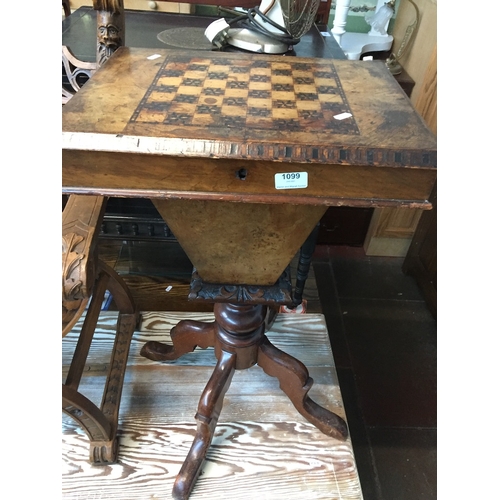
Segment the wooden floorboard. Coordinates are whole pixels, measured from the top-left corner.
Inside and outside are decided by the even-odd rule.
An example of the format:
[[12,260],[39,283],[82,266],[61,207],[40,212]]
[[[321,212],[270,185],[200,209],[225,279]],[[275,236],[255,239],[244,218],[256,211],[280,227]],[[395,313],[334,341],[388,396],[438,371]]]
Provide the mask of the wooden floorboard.
[[[139,351],[146,340],[170,341],[169,331],[180,319],[213,320],[213,313],[161,312],[145,312],[132,340],[120,410],[119,434],[120,438],[118,463],[106,466],[91,466],[88,461],[88,438],[69,416],[63,415],[62,428],[62,495],[64,499],[170,499],[174,480],[190,448],[196,429],[194,417],[200,395],[213,370],[215,360],[212,349],[198,349],[174,362],[158,363],[141,357]],[[252,369],[236,372],[226,396],[214,439],[191,499],[254,499],[291,500],[328,499],[361,500],[362,496],[351,441],[342,442],[324,435],[298,413],[278,386],[277,380],[268,376],[255,365]],[[304,362],[315,382],[309,394],[317,403],[345,417],[343,405],[323,314],[279,314],[268,336],[274,345]],[[116,312],[102,312],[93,342],[80,391],[99,405],[113,340]],[[63,340],[63,376],[67,370],[82,321]]]

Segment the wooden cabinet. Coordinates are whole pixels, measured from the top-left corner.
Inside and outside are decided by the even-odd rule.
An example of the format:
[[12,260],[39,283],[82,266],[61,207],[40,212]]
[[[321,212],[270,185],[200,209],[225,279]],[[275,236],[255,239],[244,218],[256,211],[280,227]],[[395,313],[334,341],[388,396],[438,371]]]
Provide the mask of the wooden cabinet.
[[431,313],[436,317],[437,315],[437,186],[435,186],[430,200],[434,206],[433,210],[424,212],[421,218],[407,254],[403,266],[403,271],[408,274],[414,277],[422,292]]
[[[174,13],[187,14],[191,14],[196,12],[195,4],[205,5],[218,5],[215,0],[201,1],[189,0],[185,3],[179,2],[175,2],[168,0],[124,0],[124,9]],[[331,5],[331,0],[320,0],[316,21],[320,24],[327,25],[330,13]],[[83,6],[88,6],[92,7],[93,3],[92,0],[64,0],[63,5],[69,4],[69,8],[73,11]],[[248,0],[242,0],[240,7],[248,7]],[[227,3],[222,1],[219,5],[226,5]],[[257,0],[255,6],[258,6],[259,1]],[[251,1],[251,7],[254,5]]]
[[[135,0],[124,0],[124,5],[125,9],[151,11],[188,14],[193,12],[193,5],[185,3],[181,3],[166,1],[168,2],[163,1]],[[70,7],[72,11],[84,6],[93,6],[92,0],[70,0]]]
[[[437,33],[437,0],[416,0],[420,16],[420,23],[411,47],[407,52],[401,62],[409,75],[416,83],[410,98],[416,109],[422,117],[432,132],[437,133],[437,53],[436,45]],[[404,257],[410,245],[420,219],[423,214],[419,211],[415,211],[384,209],[376,209],[364,244],[367,255],[372,255]],[[394,38],[393,51],[399,49],[408,26],[415,20],[415,10],[409,2],[401,2],[393,32]]]
[[375,209],[367,232],[364,244],[364,250],[367,255],[382,256],[405,256],[407,252],[423,211],[416,209],[402,209],[382,208],[380,209]]
[[[365,241],[364,248],[367,255],[399,256],[404,257],[407,253],[420,220],[423,215],[421,210],[393,209],[375,209]],[[415,100],[415,107],[433,133],[437,135],[437,48],[435,45],[419,89],[419,93]]]
[[[423,213],[416,230],[406,257],[402,270],[415,278],[433,315],[437,317],[437,185],[435,185],[430,200],[433,206],[433,211]],[[422,87],[415,105],[417,109],[433,132],[437,134],[437,49],[435,45],[427,70]]]

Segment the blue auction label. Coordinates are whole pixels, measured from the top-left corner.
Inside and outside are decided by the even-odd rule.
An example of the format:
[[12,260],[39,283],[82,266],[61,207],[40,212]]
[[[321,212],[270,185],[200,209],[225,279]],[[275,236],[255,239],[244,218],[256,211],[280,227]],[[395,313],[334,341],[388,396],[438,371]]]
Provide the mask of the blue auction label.
[[300,189],[308,187],[308,172],[289,172],[287,173],[275,173],[275,189]]

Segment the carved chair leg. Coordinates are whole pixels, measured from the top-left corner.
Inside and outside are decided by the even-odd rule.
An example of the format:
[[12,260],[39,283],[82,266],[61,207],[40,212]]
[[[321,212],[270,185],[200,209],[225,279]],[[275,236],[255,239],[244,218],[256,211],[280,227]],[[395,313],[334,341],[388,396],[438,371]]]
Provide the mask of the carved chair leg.
[[96,464],[113,463],[116,459],[116,453],[115,432],[113,424],[94,403],[78,392],[79,386],[94,334],[105,292],[107,288],[108,276],[100,274],[94,286],[93,295],[83,323],[70,367],[62,391],[62,410],[80,424],[90,440],[89,457],[90,462]]
[[108,277],[104,275],[100,275],[94,287],[93,296],[83,323],[65,383],[66,386],[77,390],[83,373],[96,326],[105,292],[107,288]]
[[220,357],[212,375],[201,397],[196,415],[197,425],[197,432],[190,450],[175,481],[172,493],[174,500],[184,500],[188,499],[201,470],[206,454],[211,443],[223,404],[223,399],[231,383],[236,364],[236,354],[221,351]]
[[95,465],[104,465],[116,462],[118,445],[116,434],[116,422],[111,422],[97,406],[80,393],[73,389],[63,385],[62,388],[62,410],[68,415],[78,422],[87,435],[90,441],[89,452],[89,462]]
[[66,381],[63,387],[63,411],[80,423],[90,440],[89,461],[95,465],[103,465],[116,462],[118,445],[116,436],[118,424],[119,410],[127,362],[131,340],[137,324],[137,313],[119,313],[114,344],[110,360],[109,368],[100,408],[80,393],[78,389],[99,315],[100,308],[108,280],[108,275],[101,274],[96,284],[93,297],[83,325]]
[[[84,312],[85,303],[90,301],[63,389],[63,411],[80,423],[90,439],[90,462],[97,465],[116,462],[117,452],[117,431],[119,410],[126,367],[132,336],[138,323],[139,316],[132,297],[123,279],[110,267],[98,259],[97,241],[99,228],[103,218],[107,199],[99,196],[85,196],[71,195],[64,206],[62,221],[62,257],[63,269],[62,273],[63,287],[62,299],[63,311],[63,337],[69,332]],[[119,311],[115,339],[100,408],[78,391],[101,310],[106,289],[112,294]]]
[[264,341],[259,347],[258,359],[257,364],[270,376],[278,378],[281,388],[291,401],[299,413],[326,435],[342,440],[346,439],[348,435],[347,425],[342,418],[317,404],[307,395],[313,384],[313,380],[309,375],[308,371],[303,363],[277,348],[265,337]]
[[[113,451],[112,462],[116,462],[118,445],[117,444],[117,436],[119,412],[127,362],[132,337],[137,325],[137,314],[124,314],[120,313],[117,322],[117,327],[114,344],[110,361],[110,367],[106,381],[101,404],[101,409],[105,417],[111,422],[112,428]],[[94,454],[93,463],[96,464],[102,462],[98,453],[99,443],[91,442],[91,453],[94,448]]]
[[174,360],[189,352],[192,352],[197,346],[204,349],[215,346],[215,322],[207,323],[189,320],[181,320],[171,331],[172,346],[170,345],[155,341],[149,341],[142,347],[141,352],[142,356],[155,361],[169,361]]
[[62,389],[63,411],[80,423],[86,432],[95,440],[108,440],[111,434],[111,426],[109,422],[95,404],[86,397],[74,389],[68,387],[63,384]]

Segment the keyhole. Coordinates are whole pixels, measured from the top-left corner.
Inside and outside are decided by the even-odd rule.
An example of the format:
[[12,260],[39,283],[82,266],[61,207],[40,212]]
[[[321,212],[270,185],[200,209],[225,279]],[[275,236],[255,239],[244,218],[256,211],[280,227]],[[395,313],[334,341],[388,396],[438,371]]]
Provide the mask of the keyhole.
[[241,180],[245,180],[247,176],[247,170],[243,168],[242,168],[236,172],[236,176]]

